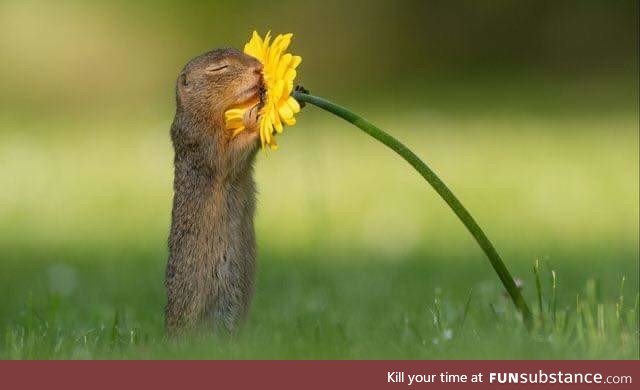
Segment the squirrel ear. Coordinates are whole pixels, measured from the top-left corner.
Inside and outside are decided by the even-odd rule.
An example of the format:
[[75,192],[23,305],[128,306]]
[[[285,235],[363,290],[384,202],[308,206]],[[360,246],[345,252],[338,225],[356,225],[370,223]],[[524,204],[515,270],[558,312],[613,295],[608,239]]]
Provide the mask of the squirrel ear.
[[188,86],[188,81],[185,73],[182,73],[179,78],[179,81],[182,86]]

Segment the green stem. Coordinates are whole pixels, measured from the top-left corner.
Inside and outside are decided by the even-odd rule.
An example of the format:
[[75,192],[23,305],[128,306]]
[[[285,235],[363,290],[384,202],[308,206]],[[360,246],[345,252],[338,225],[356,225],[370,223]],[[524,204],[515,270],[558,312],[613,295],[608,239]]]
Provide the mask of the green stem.
[[471,215],[446,185],[420,158],[398,140],[369,122],[345,108],[319,97],[297,91],[291,94],[296,100],[313,104],[340,117],[353,124],[394,151],[415,168],[420,174],[434,189],[440,195],[462,222],[483,250],[512,300],[522,315],[523,320],[528,330],[532,329],[533,324],[531,312],[519,289],[495,248]]

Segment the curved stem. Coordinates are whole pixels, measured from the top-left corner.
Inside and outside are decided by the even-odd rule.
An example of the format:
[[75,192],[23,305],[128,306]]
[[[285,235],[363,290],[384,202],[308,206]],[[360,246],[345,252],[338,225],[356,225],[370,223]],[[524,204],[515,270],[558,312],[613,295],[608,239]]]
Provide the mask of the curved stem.
[[519,289],[495,248],[483,231],[468,211],[440,178],[414,153],[398,140],[369,122],[345,108],[319,97],[297,91],[291,94],[296,100],[313,104],[340,117],[353,124],[374,138],[393,150],[416,169],[420,174],[446,202],[462,222],[483,250],[512,300],[522,315],[523,320],[528,330],[532,329],[533,322],[531,312]]

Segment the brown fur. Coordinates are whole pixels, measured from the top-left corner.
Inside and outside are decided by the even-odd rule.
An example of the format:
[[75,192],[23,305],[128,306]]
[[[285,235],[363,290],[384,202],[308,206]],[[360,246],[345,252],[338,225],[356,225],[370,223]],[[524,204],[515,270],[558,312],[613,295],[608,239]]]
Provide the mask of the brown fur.
[[230,106],[258,97],[263,84],[260,62],[234,49],[217,49],[195,58],[186,65],[178,78],[176,89],[176,113],[171,129],[171,136],[175,152],[174,195],[171,228],[168,242],[169,256],[166,271],[167,302],[165,316],[167,330],[171,333],[186,329],[204,326],[208,328],[234,330],[247,314],[254,288],[255,259],[256,255],[253,218],[255,210],[255,190],[252,167],[259,144],[256,128],[256,108],[244,119],[249,128],[233,138],[224,127],[224,113]]

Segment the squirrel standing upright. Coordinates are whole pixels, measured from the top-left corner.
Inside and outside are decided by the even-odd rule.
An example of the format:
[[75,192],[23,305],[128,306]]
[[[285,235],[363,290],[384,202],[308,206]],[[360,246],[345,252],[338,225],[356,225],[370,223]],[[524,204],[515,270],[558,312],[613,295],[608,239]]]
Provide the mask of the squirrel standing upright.
[[[169,251],[165,284],[167,291],[165,319],[168,332],[174,334],[182,330],[202,326],[233,331],[246,316],[253,295],[256,254],[254,224],[255,200],[255,186],[253,178],[253,164],[259,145],[257,122],[264,85],[261,63],[256,59],[234,49],[217,49],[196,57],[187,63],[179,75],[176,85],[176,111],[171,130],[171,137],[175,153],[174,162],[174,193],[171,225],[168,243]],[[246,129],[234,137],[226,130],[224,112],[231,107],[255,103],[244,116]]]

